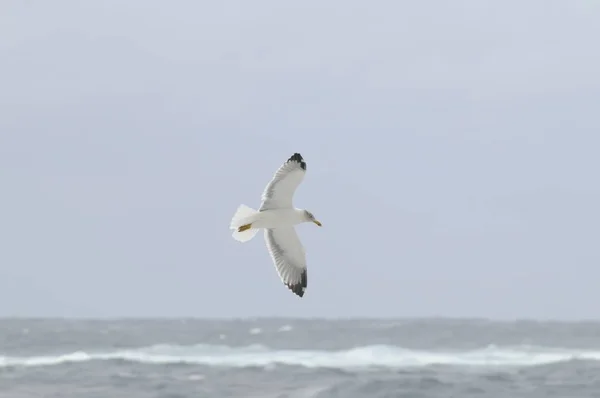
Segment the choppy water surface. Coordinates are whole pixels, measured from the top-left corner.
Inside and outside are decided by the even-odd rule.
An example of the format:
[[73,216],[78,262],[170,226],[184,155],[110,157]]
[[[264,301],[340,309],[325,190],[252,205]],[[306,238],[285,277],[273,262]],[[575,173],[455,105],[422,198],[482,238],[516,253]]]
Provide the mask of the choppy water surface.
[[360,320],[339,321],[270,319],[218,321],[217,320],[132,320],[98,321],[70,320],[0,320],[0,398],[51,397],[220,397],[489,397],[596,397],[600,392],[600,323],[499,322],[456,320]]

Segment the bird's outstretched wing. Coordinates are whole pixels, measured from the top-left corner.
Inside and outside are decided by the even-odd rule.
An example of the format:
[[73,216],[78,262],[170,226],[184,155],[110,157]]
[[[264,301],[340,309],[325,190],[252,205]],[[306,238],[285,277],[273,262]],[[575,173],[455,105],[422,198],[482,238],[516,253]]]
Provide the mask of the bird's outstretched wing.
[[284,227],[286,228],[265,229],[265,239],[268,250],[275,265],[275,267],[282,281],[292,292],[302,298],[307,286],[307,274],[305,250],[294,228],[292,227]]
[[259,211],[282,208],[293,208],[293,203],[292,199],[296,189],[304,178],[306,170],[306,164],[302,157],[299,153],[294,153],[276,172],[273,177],[264,190],[262,196],[262,202]]

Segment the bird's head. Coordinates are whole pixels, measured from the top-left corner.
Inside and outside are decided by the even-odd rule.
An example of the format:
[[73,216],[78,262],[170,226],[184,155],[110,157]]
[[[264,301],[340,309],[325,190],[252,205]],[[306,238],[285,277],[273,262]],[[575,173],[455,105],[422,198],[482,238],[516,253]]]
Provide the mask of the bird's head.
[[322,226],[321,222],[317,220],[311,212],[307,210],[304,210],[304,212],[305,218],[307,222],[312,222],[321,227]]

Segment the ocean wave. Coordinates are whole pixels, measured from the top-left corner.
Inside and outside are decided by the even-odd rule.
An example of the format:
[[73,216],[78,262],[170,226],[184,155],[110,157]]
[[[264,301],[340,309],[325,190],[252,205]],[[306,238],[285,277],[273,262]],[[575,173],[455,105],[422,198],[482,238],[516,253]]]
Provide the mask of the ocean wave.
[[254,345],[242,347],[231,347],[223,345],[200,345],[188,346],[162,345],[110,352],[85,352],[81,351],[55,356],[34,356],[24,357],[0,356],[0,367],[19,367],[52,366],[71,363],[118,360],[150,364],[190,364],[225,367],[263,367],[277,365],[301,366],[308,368],[332,368],[346,370],[354,370],[374,368],[405,368],[435,365],[482,367],[499,367],[532,366],[563,362],[578,359],[600,361],[600,351],[591,351],[527,346],[499,347],[492,345],[482,349],[470,351],[417,351],[394,346],[378,345],[357,347],[346,350],[335,351],[313,350],[276,350],[260,345]]

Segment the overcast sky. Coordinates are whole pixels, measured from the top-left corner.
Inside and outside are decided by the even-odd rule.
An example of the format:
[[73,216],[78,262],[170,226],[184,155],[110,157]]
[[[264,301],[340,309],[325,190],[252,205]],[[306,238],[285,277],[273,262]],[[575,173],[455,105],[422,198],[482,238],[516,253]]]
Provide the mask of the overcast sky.
[[[5,1],[0,8],[0,316],[300,316],[304,317],[395,316],[598,318],[600,297],[600,49],[600,1],[488,1],[230,1]],[[306,295],[301,300],[282,286],[260,235],[244,245],[232,239],[228,226],[239,203],[258,208],[262,191],[276,169],[294,152],[301,152],[309,167],[295,198],[295,206],[310,209],[324,225],[302,224],[298,229],[307,251],[309,281]]]

